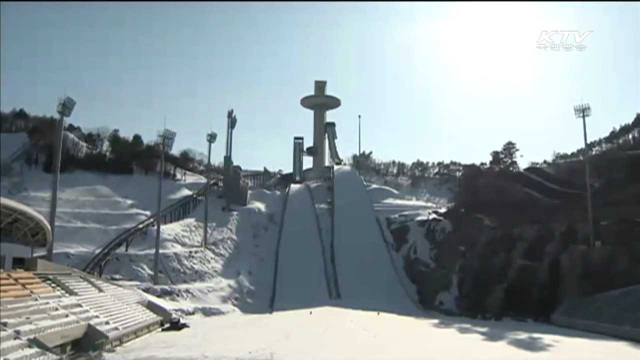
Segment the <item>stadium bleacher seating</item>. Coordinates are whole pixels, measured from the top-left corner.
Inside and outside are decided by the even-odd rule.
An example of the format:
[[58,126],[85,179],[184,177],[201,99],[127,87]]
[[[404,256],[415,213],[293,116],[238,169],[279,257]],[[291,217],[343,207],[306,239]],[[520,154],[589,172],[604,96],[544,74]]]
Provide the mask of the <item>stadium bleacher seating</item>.
[[[1,360],[56,359],[65,354],[63,349],[72,342],[82,338],[91,343],[95,343],[97,348],[106,348],[116,346],[161,326],[162,319],[146,308],[146,298],[137,290],[127,289],[76,271],[54,272],[0,271],[0,340]],[[65,339],[64,344],[59,341],[50,341],[53,339]],[[48,341],[54,345],[48,346]]]

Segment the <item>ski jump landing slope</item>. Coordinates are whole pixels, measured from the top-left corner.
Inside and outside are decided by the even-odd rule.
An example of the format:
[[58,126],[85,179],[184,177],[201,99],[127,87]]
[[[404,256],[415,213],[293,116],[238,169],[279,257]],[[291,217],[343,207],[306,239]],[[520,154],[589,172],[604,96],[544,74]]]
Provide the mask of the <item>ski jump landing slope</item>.
[[406,315],[418,315],[420,312],[405,292],[396,273],[403,269],[395,269],[386,245],[376,221],[376,214],[358,172],[346,166],[336,167],[334,181],[335,205],[335,257],[342,298],[340,302],[343,307],[358,309],[389,312]]
[[329,304],[328,286],[325,274],[321,240],[318,235],[313,203],[309,194],[303,185],[292,184],[290,189],[288,201],[283,223],[275,290],[275,298],[273,310],[278,311],[323,306]]

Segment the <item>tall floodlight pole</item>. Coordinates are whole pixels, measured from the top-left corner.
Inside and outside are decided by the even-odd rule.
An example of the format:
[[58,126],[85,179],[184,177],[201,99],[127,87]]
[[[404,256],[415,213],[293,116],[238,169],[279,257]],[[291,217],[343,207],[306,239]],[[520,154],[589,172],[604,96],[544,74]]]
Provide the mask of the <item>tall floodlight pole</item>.
[[232,155],[232,150],[233,132],[236,126],[237,122],[237,118],[232,108],[228,113],[228,135],[227,139],[228,143],[228,155],[231,159]]
[[361,153],[361,115],[358,115],[359,122],[358,123],[358,130],[359,140],[358,155],[362,154]]
[[594,229],[592,209],[591,192],[590,184],[589,167],[589,160],[588,162],[589,155],[587,147],[587,141],[586,118],[587,117],[591,116],[591,109],[589,103],[574,106],[574,111],[576,118],[582,118],[583,122],[584,148],[585,152],[584,156],[585,166],[585,177],[587,192],[587,201],[590,235],[590,242],[591,246],[599,246],[599,242],[596,244],[594,237]]
[[212,144],[216,141],[217,137],[217,133],[213,132],[208,133],[206,138],[208,143],[208,157],[207,168],[205,173],[206,181],[205,199],[204,220],[204,230],[202,246],[203,248],[206,247],[208,234],[208,206],[210,183],[211,159],[211,148]]
[[54,176],[52,186],[52,191],[50,211],[50,217],[49,221],[51,229],[51,241],[47,249],[47,259],[53,263],[53,256],[55,233],[55,228],[57,205],[57,197],[59,182],[59,177],[60,167],[62,148],[64,128],[64,117],[70,117],[76,104],[75,100],[68,96],[63,97],[65,98],[59,100],[57,107],[57,112],[60,116],[57,125],[56,140],[54,148],[54,157],[53,168]]
[[228,111],[227,112],[227,141],[224,148],[224,156],[229,156],[229,137],[231,137],[231,119],[233,116],[233,109]]
[[162,184],[165,166],[164,162],[165,160],[165,151],[171,151],[176,133],[165,128],[159,135],[158,138],[159,147],[161,152],[161,157],[159,173],[159,181],[157,201],[156,228],[156,236],[154,260],[154,276],[153,280],[155,285],[159,285],[158,278],[159,254],[160,240],[161,224],[162,194]]

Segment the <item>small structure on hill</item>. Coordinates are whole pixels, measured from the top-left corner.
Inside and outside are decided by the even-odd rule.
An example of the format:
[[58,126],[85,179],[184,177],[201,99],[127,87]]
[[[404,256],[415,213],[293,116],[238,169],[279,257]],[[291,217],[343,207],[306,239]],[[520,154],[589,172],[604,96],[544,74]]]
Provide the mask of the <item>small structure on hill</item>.
[[51,227],[44,217],[29,207],[12,200],[0,197],[0,268],[7,270],[11,269],[14,265],[18,265],[24,264],[25,260],[32,257],[34,253],[34,249],[47,249],[51,244]]

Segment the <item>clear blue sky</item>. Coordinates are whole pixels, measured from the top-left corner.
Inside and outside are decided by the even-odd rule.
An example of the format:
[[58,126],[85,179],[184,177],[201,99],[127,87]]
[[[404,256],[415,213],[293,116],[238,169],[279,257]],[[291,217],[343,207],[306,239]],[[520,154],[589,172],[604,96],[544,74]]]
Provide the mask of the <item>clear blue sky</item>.
[[[314,79],[328,80],[328,92],[342,99],[342,106],[327,116],[337,123],[338,149],[344,157],[357,152],[357,114],[363,114],[363,149],[382,159],[478,162],[489,160],[489,153],[508,140],[516,141],[522,153],[521,165],[551,157],[552,151],[571,151],[582,145],[582,123],[574,118],[573,106],[583,100],[591,104],[594,114],[589,120],[589,139],[606,135],[613,127],[631,121],[640,108],[640,7],[639,3],[485,4],[459,3],[147,3],[1,3],[1,109],[24,108],[31,113],[54,115],[57,98],[66,91],[79,102],[70,121],[87,129],[106,125],[130,136],[139,132],[145,141],[154,137],[166,114],[168,127],[177,131],[175,151],[188,147],[206,151],[205,133],[212,128],[220,135],[212,154],[215,161],[222,161],[227,108],[234,108],[239,118],[234,140],[234,161],[245,168],[291,169],[293,136],[304,135],[306,146],[312,143],[312,113],[300,106],[300,98],[312,92]],[[555,52],[537,49],[537,41],[543,30],[593,31],[583,42],[587,48],[581,52]]]

